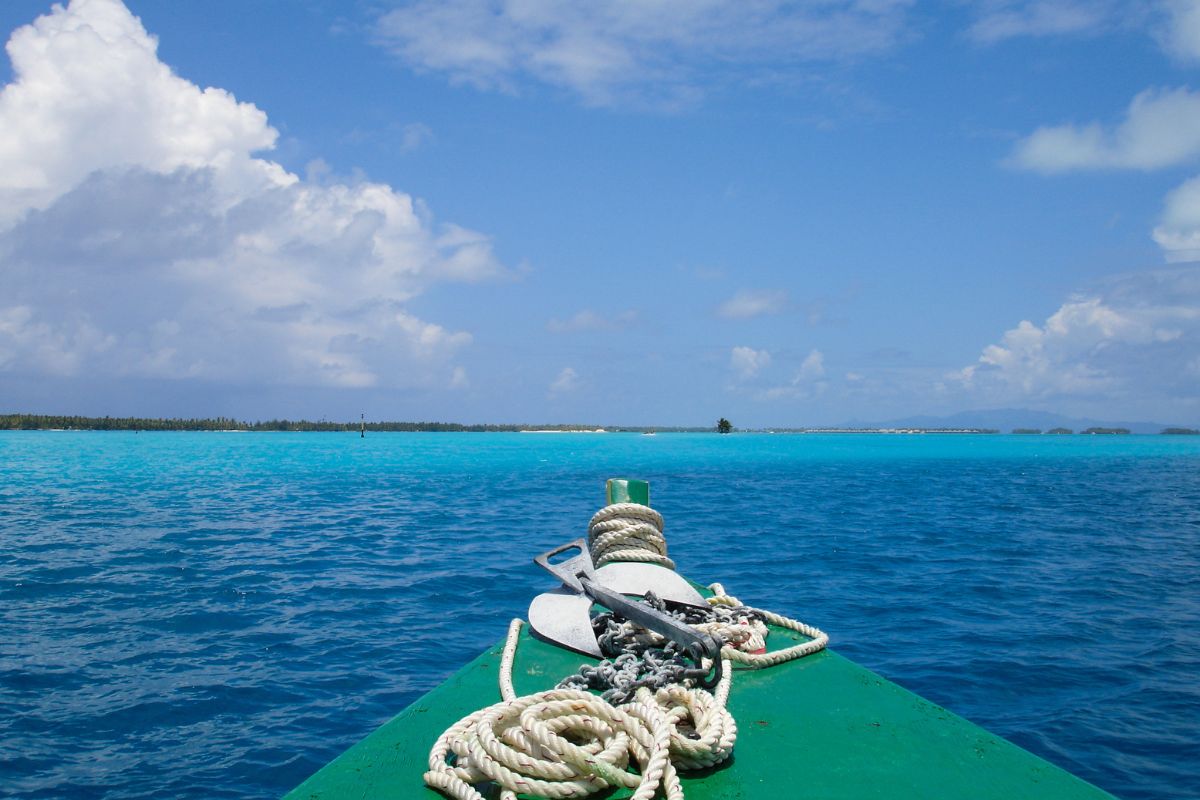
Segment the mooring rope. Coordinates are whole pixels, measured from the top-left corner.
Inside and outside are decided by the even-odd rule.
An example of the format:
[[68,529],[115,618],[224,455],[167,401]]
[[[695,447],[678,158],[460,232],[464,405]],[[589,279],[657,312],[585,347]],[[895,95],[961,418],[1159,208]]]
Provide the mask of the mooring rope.
[[[611,786],[634,789],[633,798],[649,800],[661,786],[668,800],[684,800],[676,770],[711,767],[729,758],[736,740],[736,723],[725,707],[733,672],[729,664],[714,694],[676,684],[654,692],[642,687],[631,702],[615,705],[583,690],[553,689],[517,698],[512,683],[512,669],[523,620],[512,620],[502,655],[499,682],[503,701],[466,716],[441,735],[432,747],[424,783],[458,800],[485,800],[472,784],[490,781],[500,785],[502,800],[514,800],[517,793],[547,798],[581,797]],[[641,774],[626,771],[632,761],[638,765]]]
[[757,627],[751,623],[757,633],[760,629],[764,648],[767,629],[763,622],[796,632],[809,637],[808,641],[770,652],[758,652],[759,647],[733,647],[720,631],[728,629],[723,627],[708,630],[711,634],[722,635],[727,643],[722,649],[722,657],[753,668],[768,667],[806,656],[824,649],[829,641],[828,635],[820,629],[770,611],[743,605],[737,598],[727,594],[721,583],[712,583],[708,588],[715,594],[705,599],[712,607],[728,606],[747,612],[758,618]]
[[[647,685],[634,686],[632,698],[615,704],[579,688],[558,688],[518,697],[512,684],[512,671],[523,620],[511,621],[501,658],[498,680],[502,701],[460,719],[438,738],[430,753],[425,783],[457,800],[486,800],[473,785],[490,781],[499,786],[501,800],[516,800],[517,793],[552,799],[582,797],[611,786],[633,789],[633,800],[650,800],[661,789],[667,800],[684,800],[677,771],[713,767],[731,755],[737,734],[736,721],[726,708],[735,661],[750,668],[767,667],[824,649],[829,638],[818,629],[770,612],[746,607],[725,592],[721,584],[711,584],[710,611],[691,623],[724,641],[722,678],[713,693],[677,682],[653,690]],[[638,504],[615,504],[598,511],[589,526],[589,541],[596,566],[616,560],[635,560],[674,566],[667,556],[661,514]],[[659,644],[654,634],[624,621],[608,621],[622,632],[610,645],[622,651],[616,658],[643,657]],[[766,622],[798,632],[811,640],[774,652],[748,652],[765,648]]]
[[667,555],[667,545],[663,533],[664,523],[662,515],[650,507],[634,503],[610,504],[596,512],[589,523],[588,530],[589,549],[594,566],[599,567],[612,562],[634,561],[660,564],[675,570],[675,563]]

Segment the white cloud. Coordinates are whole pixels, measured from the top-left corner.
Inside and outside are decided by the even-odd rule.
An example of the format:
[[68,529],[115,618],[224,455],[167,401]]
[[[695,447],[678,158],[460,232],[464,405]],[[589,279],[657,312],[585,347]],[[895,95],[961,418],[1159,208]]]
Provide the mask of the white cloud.
[[1012,38],[1024,36],[1038,37],[1055,35],[1091,33],[1112,24],[1116,11],[1112,3],[1105,0],[989,0],[978,4],[979,16],[967,31],[970,37],[982,43],[993,43]]
[[1200,383],[1185,368],[1200,352],[1200,268],[1189,267],[1160,270],[1117,277],[1096,291],[1070,298],[1040,326],[1026,320],[1004,333],[999,342],[985,347],[977,362],[952,375],[955,382],[993,404],[1063,398],[1078,398],[1119,402],[1123,408],[1136,403],[1155,403],[1161,408],[1200,397]]
[[401,127],[399,133],[399,151],[403,153],[413,152],[434,139],[434,134],[430,127],[422,123],[410,123]]
[[1160,223],[1153,231],[1153,238],[1163,249],[1168,261],[1191,261],[1200,260],[1200,176],[1189,180],[1168,194],[1165,200],[1165,207]]
[[449,375],[446,360],[472,337],[414,317],[404,304],[435,281],[476,281],[502,272],[486,236],[452,225],[436,225],[417,200],[384,184],[326,179],[319,168],[304,180],[256,154],[273,147],[277,135],[262,111],[218,88],[202,89],[175,74],[156,57],[157,42],[118,0],[75,0],[15,32],[7,45],[15,79],[0,90],[0,270],[6,287],[0,302],[0,368],[35,374],[116,375],[335,386],[401,385]]
[[913,0],[825,0],[816,4],[796,4],[778,0],[744,3],[727,0],[667,0],[651,3],[640,2],[580,3],[567,0],[416,0],[381,16],[376,31],[379,43],[415,69],[445,73],[452,81],[486,89],[514,91],[525,79],[569,89],[591,104],[604,105],[645,94],[673,103],[694,99],[706,73],[716,65],[725,72],[755,74],[814,61],[850,59],[889,50],[903,34],[905,14]]
[[[1200,160],[1200,92],[1179,89],[1148,89],[1134,97],[1121,124],[1110,128],[1095,122],[1082,126],[1070,125],[1040,128],[1019,144],[1008,161],[1012,165],[1045,173],[1090,169],[1157,169]],[[1200,259],[1200,178],[1194,178],[1175,189],[1167,196],[1160,224],[1153,230],[1153,239],[1163,248],[1168,262]]]
[[813,348],[803,362],[799,372],[794,383],[817,380],[825,375],[824,359],[823,352]]
[[1149,89],[1138,94],[1131,103],[1122,122],[1114,128],[1107,128],[1096,121],[1083,126],[1067,125],[1040,128],[1018,144],[1010,160],[1014,166],[1046,173],[1063,172],[1071,170],[1114,168],[1155,169],[1195,160],[1200,154],[1200,93],[1179,89]]
[[737,346],[731,349],[730,358],[730,366],[742,380],[748,380],[754,377],[771,362],[771,356],[767,350],[757,350],[744,346]]
[[638,311],[629,309],[610,315],[606,315],[586,308],[566,319],[551,319],[546,326],[549,331],[557,333],[565,333],[587,331],[611,331],[626,328],[636,323],[638,319]]
[[468,375],[464,367],[459,366],[455,366],[452,371],[449,387],[453,389],[460,389],[469,387],[470,383]]
[[823,352],[814,348],[806,356],[796,374],[787,385],[770,387],[762,391],[759,396],[763,399],[774,400],[786,398],[793,399],[808,399],[825,392],[828,388],[828,383],[823,379],[826,372]]
[[580,379],[576,370],[570,367],[564,367],[550,384],[548,393],[552,396],[573,392],[580,387]]
[[10,223],[29,208],[43,209],[94,170],[136,166],[161,173],[187,168],[215,167],[220,175],[223,199],[234,203],[242,192],[290,185],[296,179],[271,162],[252,159],[250,153],[273,147],[278,133],[267,124],[266,115],[249,103],[240,103],[222,89],[202,89],[176,76],[156,56],[157,41],[115,0],[76,0],[66,11],[59,9],[14,32],[6,46],[17,80],[3,88],[0,104],[0,224]]
[[1167,14],[1167,22],[1160,27],[1159,37],[1165,49],[1170,53],[1184,60],[1193,60],[1200,59],[1200,2],[1196,0],[1168,0],[1164,3]]
[[985,45],[1019,37],[1086,36],[1115,32],[1137,31],[1150,33],[1167,53],[1183,61],[1200,60],[1200,0],[1041,0],[968,0],[975,10],[976,19],[966,32],[970,38]]
[[737,291],[734,296],[722,303],[717,310],[718,316],[731,319],[741,319],[779,313],[787,306],[787,293],[782,290],[755,290],[745,289]]

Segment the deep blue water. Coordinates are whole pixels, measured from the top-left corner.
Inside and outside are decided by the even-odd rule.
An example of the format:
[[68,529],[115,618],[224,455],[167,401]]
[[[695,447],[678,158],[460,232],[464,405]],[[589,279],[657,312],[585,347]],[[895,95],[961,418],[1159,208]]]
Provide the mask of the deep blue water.
[[582,533],[610,475],[647,477],[680,570],[700,580],[721,580],[741,599],[804,619],[827,630],[839,652],[1125,798],[1200,796],[1200,437],[717,435],[307,434],[0,432],[0,794],[21,797],[277,797],[497,640],[548,581],[529,561],[534,554]]

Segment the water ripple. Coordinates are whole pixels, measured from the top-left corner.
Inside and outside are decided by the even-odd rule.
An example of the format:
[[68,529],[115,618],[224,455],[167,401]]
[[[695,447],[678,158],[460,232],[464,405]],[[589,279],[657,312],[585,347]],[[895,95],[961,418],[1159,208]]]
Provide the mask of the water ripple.
[[493,642],[548,582],[529,564],[531,555],[580,534],[609,475],[636,474],[651,480],[675,558],[692,577],[721,580],[742,599],[808,619],[830,631],[840,652],[1125,798],[1200,796],[1200,761],[1195,756],[1200,660],[1200,441],[1178,437],[961,437],[376,435],[5,433],[0,435],[0,792],[23,798],[274,797],[293,786]]

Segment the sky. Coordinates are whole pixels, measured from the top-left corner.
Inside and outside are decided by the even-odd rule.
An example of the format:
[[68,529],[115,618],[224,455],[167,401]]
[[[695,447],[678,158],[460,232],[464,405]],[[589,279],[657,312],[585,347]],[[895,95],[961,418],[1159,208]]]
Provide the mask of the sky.
[[741,427],[825,425],[992,408],[1026,408],[1104,419],[1200,424],[1200,2],[1076,0],[823,0],[816,2],[657,0],[575,3],[550,0],[207,0],[74,0],[68,4],[7,0],[0,7],[7,58],[0,66],[0,411],[109,415],[524,422],[707,426],[723,415]]

